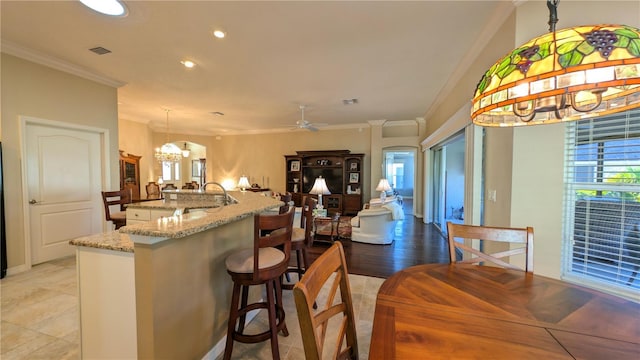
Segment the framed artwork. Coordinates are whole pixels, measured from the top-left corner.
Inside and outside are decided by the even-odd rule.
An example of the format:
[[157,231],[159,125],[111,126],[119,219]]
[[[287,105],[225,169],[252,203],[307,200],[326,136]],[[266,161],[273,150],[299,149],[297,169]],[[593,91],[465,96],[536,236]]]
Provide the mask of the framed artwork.
[[350,170],[353,171],[357,171],[358,169],[358,163],[354,162],[350,163]]
[[300,161],[294,160],[295,161],[291,161],[290,170],[291,171],[300,171]]
[[192,160],[192,177],[197,177],[201,176],[201,165],[200,160]]
[[357,173],[350,173],[349,180],[350,183],[358,183],[359,181],[359,174]]

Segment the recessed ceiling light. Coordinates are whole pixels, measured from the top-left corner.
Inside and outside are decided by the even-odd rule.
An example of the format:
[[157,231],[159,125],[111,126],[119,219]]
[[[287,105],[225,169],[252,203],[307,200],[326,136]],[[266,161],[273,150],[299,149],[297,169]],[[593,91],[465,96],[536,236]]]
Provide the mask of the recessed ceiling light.
[[344,105],[351,105],[359,103],[357,98],[352,98],[354,99],[344,99],[343,102]]
[[185,67],[189,68],[193,68],[195,65],[195,63],[191,61],[187,60],[182,61],[181,62]]
[[216,38],[220,38],[221,39],[225,37],[226,35],[226,33],[224,31],[220,30],[215,30],[214,29],[213,34]]
[[120,1],[116,0],[80,0],[81,3],[95,11],[106,15],[115,16],[123,16],[127,14],[127,10],[125,6]]

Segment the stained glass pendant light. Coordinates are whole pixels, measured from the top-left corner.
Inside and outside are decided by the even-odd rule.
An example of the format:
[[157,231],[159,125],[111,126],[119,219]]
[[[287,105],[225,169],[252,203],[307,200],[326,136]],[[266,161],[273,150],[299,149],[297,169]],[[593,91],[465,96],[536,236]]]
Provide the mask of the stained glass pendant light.
[[556,123],[606,115],[640,107],[640,30],[631,26],[619,25],[591,25],[574,27],[556,31],[558,0],[546,0],[550,11],[549,33],[533,39],[514,50],[491,67],[483,76],[477,86],[472,103],[471,117],[475,124],[485,126],[513,126]]
[[166,132],[166,142],[159,148],[155,148],[155,158],[160,162],[180,162],[182,159],[182,150],[177,146],[175,144],[169,143],[168,133],[169,131],[169,111],[171,110],[166,109],[166,125],[167,123]]

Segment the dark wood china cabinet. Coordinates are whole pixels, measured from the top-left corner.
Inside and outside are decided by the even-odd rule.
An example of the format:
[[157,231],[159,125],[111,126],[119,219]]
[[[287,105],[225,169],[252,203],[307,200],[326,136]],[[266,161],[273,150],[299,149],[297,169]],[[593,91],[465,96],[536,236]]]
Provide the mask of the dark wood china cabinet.
[[323,196],[323,204],[329,214],[340,213],[344,215],[355,215],[362,207],[363,162],[364,154],[351,154],[349,150],[333,150],[329,151],[297,151],[297,155],[285,155],[286,167],[286,191],[292,193],[292,198],[296,206],[301,206],[303,196],[308,195],[316,178],[322,176],[332,194]]
[[132,155],[120,150],[120,189],[129,189],[131,192],[132,200],[140,200],[140,176],[139,172],[140,170],[139,163],[141,156]]

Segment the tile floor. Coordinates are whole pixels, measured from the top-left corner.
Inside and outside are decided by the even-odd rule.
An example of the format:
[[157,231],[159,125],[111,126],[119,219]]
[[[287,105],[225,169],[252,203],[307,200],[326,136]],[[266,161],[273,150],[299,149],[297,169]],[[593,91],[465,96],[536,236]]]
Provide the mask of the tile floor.
[[[26,359],[79,359],[79,322],[75,257],[68,257],[35,266],[30,271],[6,277],[0,281],[1,312],[0,333],[0,356],[1,360]],[[360,358],[367,360],[376,294],[384,279],[350,274],[350,280],[357,324]],[[304,353],[293,299],[291,291],[285,291],[283,300],[287,317],[287,325],[290,333],[289,337],[279,336],[281,359],[304,359]],[[232,359],[271,359],[271,354],[269,341],[258,344],[235,344]],[[246,330],[264,325],[266,316],[260,313]]]
[[6,277],[0,281],[1,315],[0,330],[1,335],[0,348],[0,356],[3,360],[24,359],[79,359],[79,321],[75,257],[69,257],[35,266],[29,271]]

